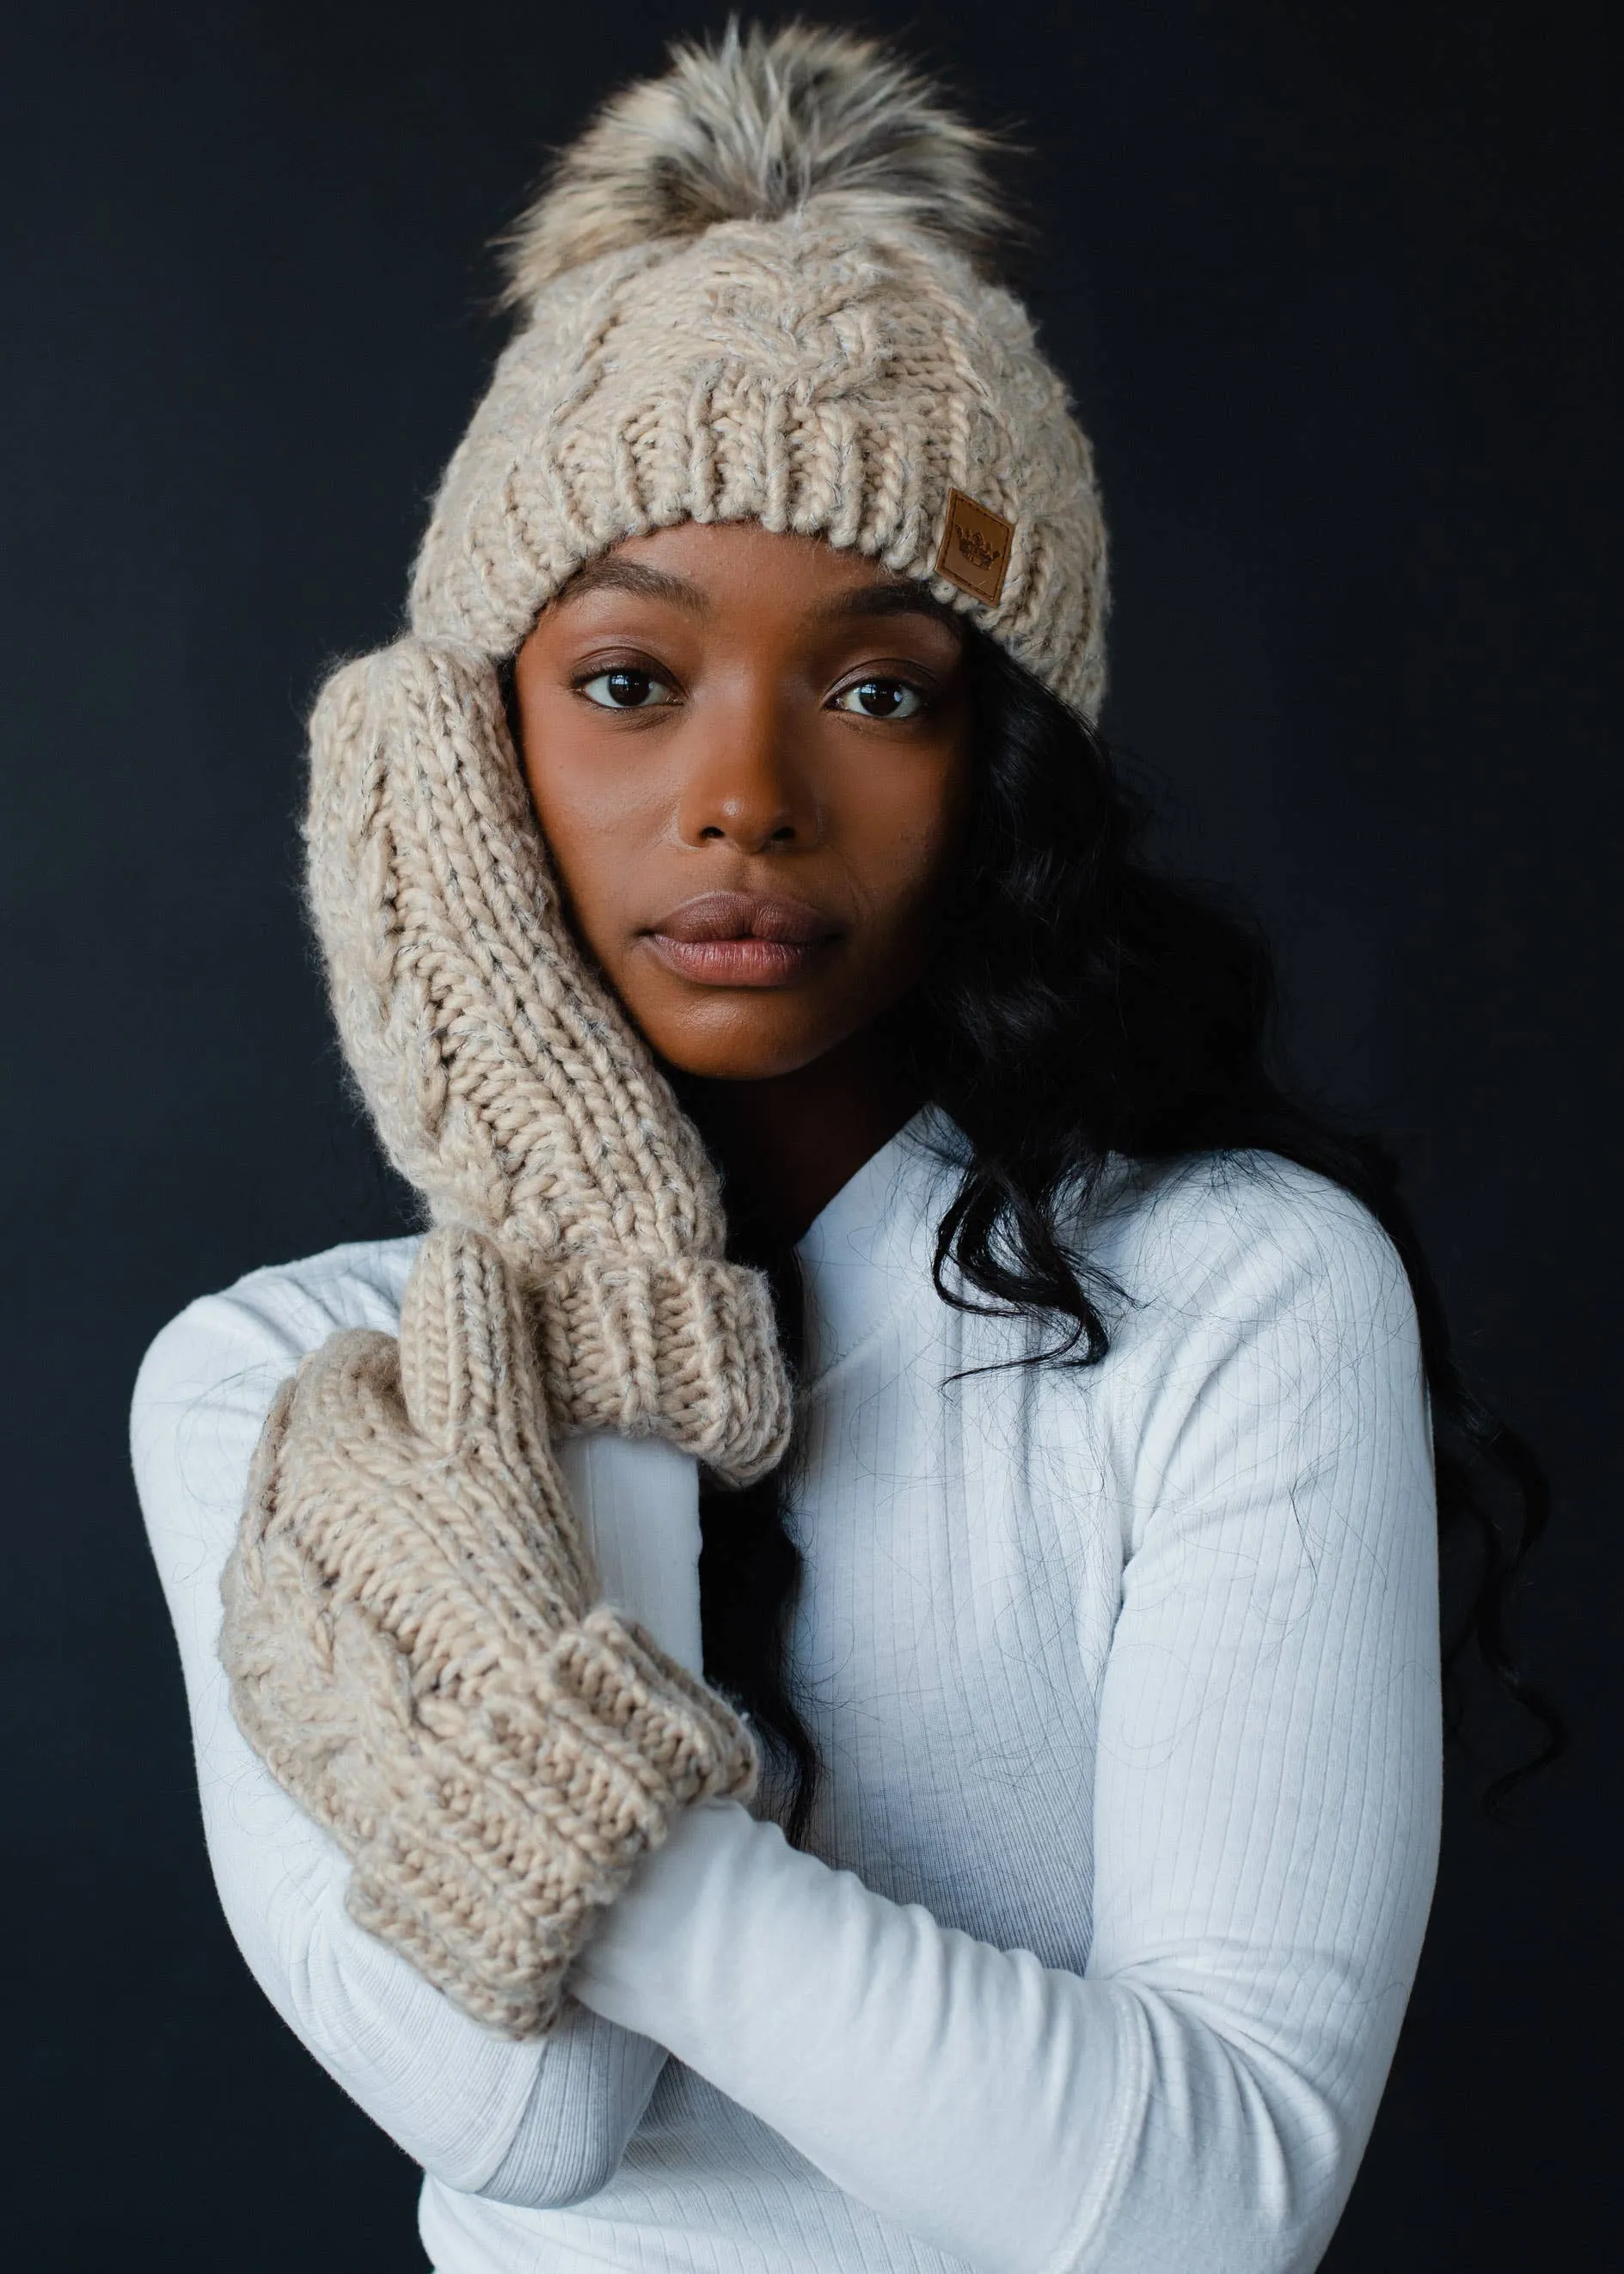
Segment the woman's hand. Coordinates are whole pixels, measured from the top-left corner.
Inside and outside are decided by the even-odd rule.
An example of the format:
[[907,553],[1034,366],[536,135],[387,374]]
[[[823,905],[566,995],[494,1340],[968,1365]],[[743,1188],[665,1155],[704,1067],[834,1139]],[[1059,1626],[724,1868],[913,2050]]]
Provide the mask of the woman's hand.
[[515,2037],[543,2034],[557,2011],[565,1971],[592,1920],[688,1803],[753,1789],[756,1751],[738,1718],[631,1623],[595,1602],[598,1581],[548,1440],[545,1400],[523,1295],[494,1242],[482,1233],[445,1227],[425,1239],[404,1295],[399,1342],[376,1332],[339,1334],[312,1355],[276,1401],[260,1443],[238,1545],[222,1585],[227,1610],[221,1646],[239,1724],[283,1787],[340,1841],[354,1866],[347,1903],[357,1921],[400,1949],[465,2011]]

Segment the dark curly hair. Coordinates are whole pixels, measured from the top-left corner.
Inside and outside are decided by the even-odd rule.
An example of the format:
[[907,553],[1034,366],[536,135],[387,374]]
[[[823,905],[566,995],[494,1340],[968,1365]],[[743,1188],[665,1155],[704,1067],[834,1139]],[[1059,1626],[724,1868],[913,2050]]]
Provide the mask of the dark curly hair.
[[[940,959],[889,1025],[921,1097],[945,1110],[970,1141],[971,1157],[936,1234],[936,1282],[944,1301],[1040,1316],[1054,1332],[1037,1362],[1086,1367],[1104,1357],[1109,1338],[1086,1269],[1063,1231],[1112,1156],[1153,1163],[1212,1151],[1267,1151],[1328,1178],[1360,1201],[1384,1229],[1404,1264],[1417,1313],[1433,1429],[1440,1543],[1469,1550],[1464,1604],[1444,1637],[1445,1727],[1462,1736],[1462,1659],[1468,1647],[1539,1730],[1536,1751],[1492,1781],[1483,1802],[1492,1813],[1515,1785],[1564,1750],[1562,1717],[1516,1666],[1505,1623],[1513,1582],[1549,1516],[1549,1487],[1528,1444],[1474,1397],[1454,1357],[1446,1318],[1389,1152],[1378,1137],[1342,1129],[1290,1090],[1273,1065],[1274,967],[1258,930],[1199,887],[1158,874],[1144,855],[1148,809],[1121,779],[1104,741],[989,640],[972,631],[968,644],[978,758],[968,847]],[[805,1837],[819,1766],[787,1661],[788,1632],[801,1564],[785,1520],[791,1462],[747,1492],[703,1491],[702,1593],[706,1676],[736,1697],[758,1726],[784,1790],[784,1823],[792,1841]],[[733,1252],[770,1273],[792,1368],[801,1352],[801,1300],[795,1260],[729,1197]],[[949,1286],[950,1264],[973,1293]]]

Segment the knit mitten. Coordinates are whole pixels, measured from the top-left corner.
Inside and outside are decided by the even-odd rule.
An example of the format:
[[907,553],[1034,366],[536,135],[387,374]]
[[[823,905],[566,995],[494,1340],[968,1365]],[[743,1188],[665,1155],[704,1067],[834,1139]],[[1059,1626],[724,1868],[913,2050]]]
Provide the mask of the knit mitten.
[[736,1715],[631,1622],[595,1602],[597,1580],[549,1444],[546,1398],[523,1295],[495,1242],[485,1233],[446,1227],[425,1240],[406,1290],[398,1339],[367,1330],[335,1335],[282,1389],[260,1441],[238,1542],[222,1584],[227,1612],[221,1646],[237,1721],[281,1785],[341,1843],[353,1864],[347,1904],[358,1923],[393,1945],[466,2013],[515,2038],[544,2035],[558,2013],[566,1969],[594,1920],[685,1805],[710,1796],[749,1796],[757,1770],[753,1742]]
[[550,1414],[558,1428],[664,1437],[725,1480],[743,1485],[775,1465],[787,1445],[792,1406],[765,1278],[728,1260],[717,1174],[637,1030],[572,935],[510,739],[494,668],[469,650],[409,639],[335,674],[312,719],[309,885],[344,1050],[389,1155],[438,1223],[488,1233],[527,1291]]

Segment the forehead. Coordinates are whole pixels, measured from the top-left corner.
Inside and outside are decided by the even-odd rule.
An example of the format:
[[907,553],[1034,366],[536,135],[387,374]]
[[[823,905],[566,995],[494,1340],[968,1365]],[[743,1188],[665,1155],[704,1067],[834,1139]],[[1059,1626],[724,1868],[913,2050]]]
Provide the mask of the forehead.
[[703,523],[690,521],[627,540],[586,564],[566,585],[552,606],[561,613],[598,595],[629,596],[703,617],[737,612],[839,621],[859,616],[902,616],[930,620],[962,636],[960,621],[918,581],[895,574],[857,549],[836,547],[819,537],[766,531],[757,521]]

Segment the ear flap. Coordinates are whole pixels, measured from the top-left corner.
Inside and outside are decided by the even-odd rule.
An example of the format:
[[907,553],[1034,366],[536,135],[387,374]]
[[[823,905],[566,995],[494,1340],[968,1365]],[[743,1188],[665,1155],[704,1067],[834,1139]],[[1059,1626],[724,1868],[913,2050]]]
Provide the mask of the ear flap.
[[514,1262],[530,1263],[604,1246],[650,1259],[721,1254],[725,1233],[715,1177],[703,1148],[617,1002],[569,935],[508,734],[493,665],[476,650],[410,638],[339,669],[323,691],[312,719],[307,844],[309,894],[347,1058],[395,1166],[426,1196],[435,1219],[489,1231]]

